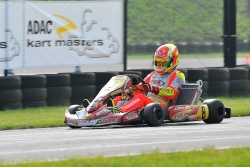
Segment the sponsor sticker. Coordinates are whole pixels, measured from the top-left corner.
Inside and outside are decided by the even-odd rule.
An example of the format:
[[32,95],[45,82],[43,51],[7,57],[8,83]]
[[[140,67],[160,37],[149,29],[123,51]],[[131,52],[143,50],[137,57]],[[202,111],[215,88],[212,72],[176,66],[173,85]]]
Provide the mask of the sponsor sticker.
[[127,109],[139,102],[141,101],[139,100],[141,99],[137,98],[136,99],[128,103],[124,106],[124,109]]
[[186,114],[181,112],[179,112],[173,116],[172,119],[176,121],[181,121],[185,119],[186,118]]
[[196,115],[189,115],[188,118],[190,121],[195,120],[196,120]]
[[118,119],[118,117],[113,117],[109,118],[103,118],[102,121],[103,124],[113,123],[117,123]]
[[184,110],[185,108],[185,106],[178,106],[173,108],[175,109],[173,110]]
[[73,124],[77,125],[78,124],[77,120],[73,119],[67,118],[67,123],[69,124]]
[[97,120],[78,120],[78,125],[81,126],[92,126],[96,124]]
[[138,117],[137,113],[133,112],[131,112],[127,114],[124,116],[125,119],[130,120],[137,118],[138,118]]

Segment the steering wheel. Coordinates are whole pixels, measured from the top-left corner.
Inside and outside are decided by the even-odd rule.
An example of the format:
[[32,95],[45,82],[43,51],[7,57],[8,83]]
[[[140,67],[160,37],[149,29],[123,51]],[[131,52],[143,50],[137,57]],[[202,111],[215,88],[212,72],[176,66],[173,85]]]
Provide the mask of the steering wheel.
[[138,85],[141,81],[144,85],[145,83],[145,81],[139,76],[135,74],[124,74],[127,76],[131,79],[132,83],[132,85]]

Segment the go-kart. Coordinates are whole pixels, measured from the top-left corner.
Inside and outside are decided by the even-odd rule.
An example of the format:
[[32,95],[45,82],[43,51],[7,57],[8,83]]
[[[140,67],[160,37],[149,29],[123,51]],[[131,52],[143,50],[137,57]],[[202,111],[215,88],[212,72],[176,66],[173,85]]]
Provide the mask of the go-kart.
[[[221,101],[217,99],[208,99],[204,101],[201,97],[202,91],[202,81],[199,80],[195,83],[188,83],[181,86],[179,95],[176,100],[171,100],[163,107],[157,103],[150,103],[144,108],[140,108],[127,112],[123,112],[118,109],[120,107],[128,102],[134,95],[133,93],[134,87],[140,83],[146,84],[141,77],[133,74],[129,74],[125,75],[117,75],[112,77],[108,82],[100,91],[94,99],[90,102],[85,98],[82,105],[71,105],[65,112],[65,119],[64,124],[72,128],[77,128],[94,126],[115,125],[123,125],[130,124],[134,125],[136,123],[146,124],[150,126],[159,126],[167,122],[174,122],[197,121],[203,120],[206,123],[220,123],[225,118],[231,118],[231,107],[225,107]],[[109,105],[109,99],[120,95],[125,95],[124,100],[120,101],[115,105]],[[148,92],[142,92],[146,95]],[[199,102],[203,104],[198,104]]]

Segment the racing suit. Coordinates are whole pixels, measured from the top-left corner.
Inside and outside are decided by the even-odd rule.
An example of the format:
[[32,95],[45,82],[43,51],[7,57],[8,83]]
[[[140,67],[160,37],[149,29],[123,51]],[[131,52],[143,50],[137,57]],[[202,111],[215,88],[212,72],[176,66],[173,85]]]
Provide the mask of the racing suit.
[[[185,75],[181,72],[176,69],[174,69],[168,73],[160,74],[154,71],[150,73],[147,77],[143,80],[151,86],[148,89],[148,85],[144,85],[140,84],[138,86],[139,88],[148,91],[148,92],[147,96],[142,93],[137,93],[125,104],[118,109],[123,112],[128,112],[134,110],[138,110],[142,108],[146,107],[147,104],[152,103],[157,103],[161,105],[164,108],[169,100],[172,100],[177,98],[179,94],[181,85],[186,82],[185,81]],[[122,97],[117,97],[119,98],[114,99],[115,105],[121,98]]]

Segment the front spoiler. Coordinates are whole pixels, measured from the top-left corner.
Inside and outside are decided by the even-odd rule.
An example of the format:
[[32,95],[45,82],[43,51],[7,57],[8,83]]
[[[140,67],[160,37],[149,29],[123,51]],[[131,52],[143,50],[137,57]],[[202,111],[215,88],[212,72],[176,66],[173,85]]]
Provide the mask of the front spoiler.
[[83,119],[79,119],[76,114],[71,114],[67,111],[66,110],[65,117],[65,122],[64,120],[65,125],[67,125],[77,127],[87,127],[102,126],[109,125],[122,124],[122,123],[121,119],[124,114],[117,113],[112,116],[104,117],[106,116],[95,119],[88,119],[90,118]]

